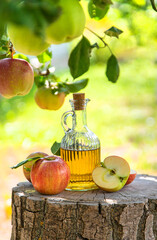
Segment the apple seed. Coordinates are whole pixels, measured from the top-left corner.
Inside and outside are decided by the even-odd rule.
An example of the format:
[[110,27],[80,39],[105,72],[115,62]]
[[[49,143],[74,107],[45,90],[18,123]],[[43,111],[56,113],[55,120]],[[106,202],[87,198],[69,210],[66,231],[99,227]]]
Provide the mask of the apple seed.
[[116,174],[115,168],[114,170],[111,170],[110,173],[112,175]]

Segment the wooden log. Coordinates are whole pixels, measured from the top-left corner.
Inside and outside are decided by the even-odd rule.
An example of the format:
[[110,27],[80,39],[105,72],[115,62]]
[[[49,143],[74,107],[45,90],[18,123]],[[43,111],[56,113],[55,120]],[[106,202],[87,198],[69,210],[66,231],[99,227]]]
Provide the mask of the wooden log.
[[157,177],[145,175],[137,175],[137,176],[134,182],[115,193],[107,193],[101,190],[96,190],[84,192],[76,192],[64,191],[57,195],[53,195],[49,196],[40,194],[34,190],[32,184],[28,183],[20,183],[12,190],[12,233],[11,240],[157,240]]

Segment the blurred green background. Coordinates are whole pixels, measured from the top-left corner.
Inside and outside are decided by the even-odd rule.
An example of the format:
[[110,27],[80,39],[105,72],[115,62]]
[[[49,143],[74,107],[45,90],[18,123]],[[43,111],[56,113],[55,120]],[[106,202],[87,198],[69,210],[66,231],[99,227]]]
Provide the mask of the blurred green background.
[[[145,8],[145,1],[142,0],[138,1],[134,0],[131,5],[124,0],[122,4],[117,0],[118,8],[113,8],[104,19],[99,22],[88,19],[88,26],[93,28],[97,33],[101,34],[106,29],[114,25],[124,31],[119,40],[106,37],[106,40],[109,44],[114,54],[118,57],[121,71],[120,78],[116,84],[110,83],[105,76],[106,66],[106,61],[109,54],[108,49],[101,49],[93,53],[92,60],[92,65],[89,71],[82,77],[88,77],[90,80],[88,85],[84,90],[86,97],[91,99],[87,108],[87,118],[88,126],[99,138],[101,142],[101,157],[102,161],[107,155],[116,154],[126,158],[130,164],[131,168],[135,169],[139,173],[157,175],[157,13],[150,7]],[[41,110],[34,101],[34,94],[37,88],[34,86],[29,95],[22,97],[18,97],[8,100],[0,97],[0,173],[1,179],[0,184],[1,192],[0,201],[4,202],[10,198],[11,189],[18,181],[25,181],[24,177],[22,173],[22,169],[12,170],[9,167],[24,159],[31,153],[35,151],[43,151],[49,154],[51,146],[55,140],[60,141],[64,134],[60,121],[62,114],[66,111],[71,109],[69,102],[72,95],[67,96],[64,104],[60,110],[56,111]],[[64,79],[70,76],[67,69],[60,69],[57,73],[59,77]],[[1,214],[9,218],[9,211],[7,206]],[[88,35],[93,43],[97,39],[86,31],[84,35]]]

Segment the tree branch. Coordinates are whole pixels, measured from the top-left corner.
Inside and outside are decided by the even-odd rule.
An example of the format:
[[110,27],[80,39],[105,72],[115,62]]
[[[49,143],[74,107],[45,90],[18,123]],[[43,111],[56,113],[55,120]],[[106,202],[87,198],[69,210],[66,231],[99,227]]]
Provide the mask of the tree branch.
[[112,54],[112,51],[109,46],[104,40],[102,37],[101,37],[96,33],[87,27],[85,28],[92,33],[102,41],[105,47],[107,46],[111,54]]
[[157,8],[155,4],[155,1],[154,0],[150,0],[151,4],[153,9],[157,12]]

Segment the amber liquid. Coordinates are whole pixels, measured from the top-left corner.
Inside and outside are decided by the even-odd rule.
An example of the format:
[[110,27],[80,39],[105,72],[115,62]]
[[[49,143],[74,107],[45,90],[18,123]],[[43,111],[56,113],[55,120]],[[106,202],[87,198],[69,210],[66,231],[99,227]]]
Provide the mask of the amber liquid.
[[86,150],[80,151],[82,150],[77,151],[73,150],[66,150],[61,148],[61,156],[66,162],[70,168],[71,174],[70,182],[66,190],[73,190],[84,191],[88,190],[97,189],[97,187],[94,183],[92,179],[92,172],[96,166],[100,163],[100,148],[99,148],[92,150]]

